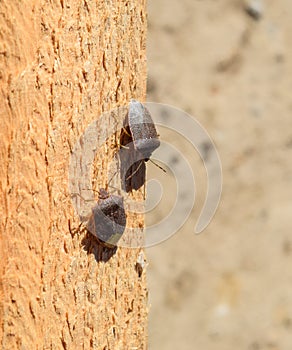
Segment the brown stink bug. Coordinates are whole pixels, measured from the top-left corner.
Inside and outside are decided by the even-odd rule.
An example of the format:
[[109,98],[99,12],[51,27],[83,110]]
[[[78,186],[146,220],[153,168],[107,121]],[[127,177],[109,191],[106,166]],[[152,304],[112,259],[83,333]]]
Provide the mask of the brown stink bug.
[[[129,105],[128,113],[124,123],[125,126],[121,136],[121,141],[122,149],[120,150],[121,166],[121,178],[124,189],[128,192],[133,189],[139,189],[145,182],[145,173],[146,169],[145,164],[150,158],[153,152],[159,147],[160,143],[156,128],[148,109],[140,102],[132,99]],[[164,171],[164,169],[152,161],[157,166]]]
[[124,207],[124,201],[122,196],[118,195],[110,195],[105,189],[101,188],[99,191],[99,199],[96,205],[92,209],[92,214],[90,218],[87,226],[88,230],[102,242],[106,245],[111,246],[115,246],[123,234],[126,226],[126,215]]

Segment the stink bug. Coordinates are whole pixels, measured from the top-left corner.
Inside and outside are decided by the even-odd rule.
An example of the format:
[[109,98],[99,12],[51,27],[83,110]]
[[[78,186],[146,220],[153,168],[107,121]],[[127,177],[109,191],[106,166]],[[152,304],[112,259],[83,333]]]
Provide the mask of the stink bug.
[[[159,147],[160,143],[155,125],[149,112],[145,106],[138,101],[132,99],[129,105],[128,113],[124,123],[125,126],[121,136],[121,142],[122,148],[120,151],[121,165],[121,176],[123,187],[127,192],[133,189],[139,189],[145,182],[145,171],[146,169],[145,164],[150,158],[155,149]],[[164,171],[164,169],[152,161],[157,166]]]
[[124,201],[122,196],[116,195],[111,195],[103,188],[99,190],[99,199],[96,205],[92,209],[92,214],[89,220],[87,227],[90,232],[106,245],[111,247],[115,246],[121,237],[124,232],[126,225],[126,215],[124,207]]
[[128,123],[130,132],[132,139],[133,145],[135,150],[139,152],[143,155],[145,161],[149,160],[151,155],[155,149],[159,147],[160,143],[156,129],[155,125],[149,112],[143,104],[135,100],[131,100],[129,107],[128,116]]

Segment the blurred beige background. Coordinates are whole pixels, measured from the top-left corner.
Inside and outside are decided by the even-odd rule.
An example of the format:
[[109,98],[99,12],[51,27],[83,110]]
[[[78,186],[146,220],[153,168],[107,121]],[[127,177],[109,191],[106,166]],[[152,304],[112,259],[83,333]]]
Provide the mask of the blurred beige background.
[[[207,130],[215,143],[221,158],[223,170],[223,192],[218,210],[211,223],[201,235],[192,233],[206,193],[205,173],[200,158],[192,159],[198,183],[198,196],[193,213],[182,229],[170,239],[147,250],[148,262],[148,280],[150,292],[149,350],[177,349],[224,350],[234,349],[245,350],[292,350],[292,342],[292,138],[292,0],[265,1],[217,0],[148,0],[148,101],[163,102],[182,109],[194,116]],[[148,164],[148,171],[150,178],[157,170]],[[164,175],[164,190],[170,190],[167,186],[168,180]],[[248,14],[247,9],[256,15]]]

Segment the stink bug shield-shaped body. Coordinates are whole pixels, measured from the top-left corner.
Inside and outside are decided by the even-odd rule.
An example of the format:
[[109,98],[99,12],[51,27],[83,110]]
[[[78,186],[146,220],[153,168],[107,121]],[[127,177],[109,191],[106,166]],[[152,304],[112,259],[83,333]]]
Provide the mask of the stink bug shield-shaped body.
[[124,207],[124,201],[122,196],[115,195],[111,195],[104,189],[100,189],[99,194],[99,199],[96,205],[92,209],[92,214],[88,224],[88,230],[93,234],[101,241],[106,245],[111,247],[116,245],[119,240],[124,232],[126,225],[126,215]]
[[159,147],[160,143],[154,123],[150,114],[146,107],[140,102],[135,100],[131,100],[128,110],[127,116],[124,123],[124,131],[121,135],[121,145],[127,147],[122,147],[120,151],[121,167],[121,177],[123,189],[128,192],[134,189],[136,190],[145,184],[145,173],[146,169],[145,164],[150,158],[155,149]]
[[154,150],[160,146],[160,142],[158,136],[155,125],[149,112],[145,106],[141,103],[135,100],[131,100],[129,107],[128,118],[129,129],[130,131],[133,143],[134,149],[139,152],[143,155],[145,161],[148,161],[152,154]]

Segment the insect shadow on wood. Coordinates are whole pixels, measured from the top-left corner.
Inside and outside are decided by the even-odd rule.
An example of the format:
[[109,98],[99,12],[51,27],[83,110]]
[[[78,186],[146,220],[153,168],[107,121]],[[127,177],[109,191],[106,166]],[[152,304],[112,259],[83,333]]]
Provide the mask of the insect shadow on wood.
[[120,140],[121,148],[119,152],[120,160],[120,172],[122,187],[123,190],[127,192],[138,189],[145,184],[146,174],[146,168],[145,164],[150,158],[155,149],[159,147],[160,143],[155,125],[149,112],[143,104],[135,100],[131,100],[129,106],[127,115],[124,121],[124,126],[122,130]]
[[82,240],[83,249],[88,253],[86,254],[93,254],[97,262],[101,261],[106,262],[115,254],[117,250],[117,246],[108,246],[95,237],[90,233],[88,231],[88,233]]

